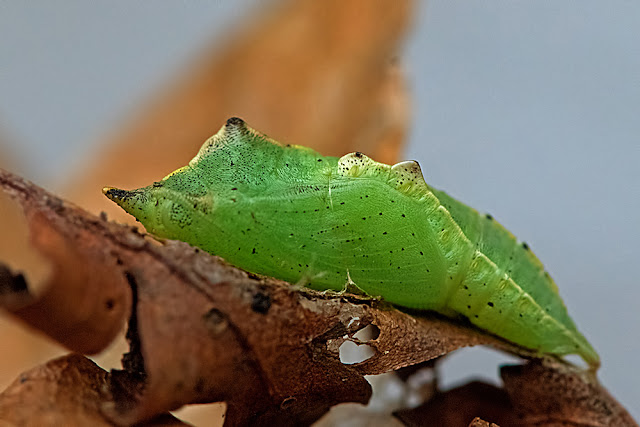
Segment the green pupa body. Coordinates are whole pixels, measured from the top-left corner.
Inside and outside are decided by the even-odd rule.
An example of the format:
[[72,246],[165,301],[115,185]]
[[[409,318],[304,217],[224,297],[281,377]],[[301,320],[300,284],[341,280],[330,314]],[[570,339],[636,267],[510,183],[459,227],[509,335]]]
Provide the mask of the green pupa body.
[[274,277],[294,283],[305,282],[313,289],[342,291],[349,280],[366,293],[402,307],[435,311],[450,317],[464,316],[474,325],[527,348],[554,355],[578,354],[592,367],[599,366],[599,357],[577,328],[569,316],[555,284],[535,255],[489,215],[484,215],[426,184],[417,161],[404,162],[391,166],[376,162],[360,153],[351,153],[340,158],[322,156],[309,148],[280,144],[254,131],[240,119],[231,118],[219,132],[207,141],[189,164],[150,186],[131,191],[104,188],[105,194],[140,221],[150,233],[163,238],[182,240],[210,252],[247,271]]

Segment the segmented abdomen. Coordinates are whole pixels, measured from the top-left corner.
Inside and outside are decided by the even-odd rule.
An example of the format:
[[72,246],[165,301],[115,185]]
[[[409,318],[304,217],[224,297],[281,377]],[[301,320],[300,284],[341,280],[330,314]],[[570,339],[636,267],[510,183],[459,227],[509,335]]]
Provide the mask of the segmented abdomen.
[[489,215],[483,215],[440,191],[432,190],[460,228],[475,249],[471,262],[463,278],[449,300],[449,307],[468,318],[472,323],[495,334],[527,347],[545,352],[558,354],[579,353],[590,363],[598,363],[598,356],[583,336],[579,333],[557,291],[557,287],[540,262],[525,243],[520,242]]

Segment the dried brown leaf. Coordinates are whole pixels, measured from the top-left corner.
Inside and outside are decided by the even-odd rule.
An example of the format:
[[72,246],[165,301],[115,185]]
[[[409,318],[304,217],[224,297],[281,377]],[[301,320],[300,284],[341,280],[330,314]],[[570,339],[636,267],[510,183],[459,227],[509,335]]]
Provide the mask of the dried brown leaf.
[[505,426],[517,425],[517,420],[513,413],[511,403],[506,392],[500,388],[484,383],[475,381],[444,393],[440,393],[418,408],[400,411],[395,414],[406,426],[428,426],[455,427],[468,425],[477,417]]
[[486,420],[505,426],[582,426],[586,427],[601,426],[633,427],[638,425],[627,412],[598,382],[593,375],[569,365],[548,359],[530,361],[523,365],[504,366],[500,371],[505,384],[503,388],[479,382],[472,382],[457,388],[439,394],[418,408],[400,411],[395,415],[408,426],[436,425],[446,427],[464,425],[475,417],[479,417],[483,420],[475,421],[476,425],[489,425]]
[[[51,361],[22,374],[0,395],[0,420],[17,426],[31,425],[36,426],[111,426],[116,425],[102,414],[101,407],[112,400],[108,391],[108,373],[80,354],[71,354]],[[143,426],[187,426],[169,414],[161,414]]]
[[514,409],[521,419],[521,424],[541,426],[638,426],[625,409],[592,377],[583,372],[558,363],[533,361],[525,365],[506,366],[501,369],[504,386],[513,403]]

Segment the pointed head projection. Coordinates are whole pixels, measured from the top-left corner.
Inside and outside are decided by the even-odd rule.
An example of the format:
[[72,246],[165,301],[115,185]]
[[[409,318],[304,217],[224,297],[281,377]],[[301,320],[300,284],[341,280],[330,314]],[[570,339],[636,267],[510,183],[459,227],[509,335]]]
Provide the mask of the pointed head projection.
[[126,190],[110,187],[103,188],[103,194],[144,225],[147,231],[159,237],[182,240],[196,245],[200,243],[197,235],[204,217],[210,218],[216,205],[215,199],[229,199],[228,192],[243,181],[247,181],[246,177],[236,178],[237,171],[246,172],[248,168],[255,167],[260,156],[250,157],[252,145],[261,136],[251,129],[240,118],[231,118],[217,133],[206,141],[198,153],[190,163],[151,185],[133,190]]

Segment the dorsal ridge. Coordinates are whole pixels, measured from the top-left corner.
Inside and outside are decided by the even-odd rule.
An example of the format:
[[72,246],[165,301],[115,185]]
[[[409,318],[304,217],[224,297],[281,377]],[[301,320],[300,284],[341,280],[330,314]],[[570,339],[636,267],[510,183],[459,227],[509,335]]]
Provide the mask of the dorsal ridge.
[[340,175],[347,177],[358,178],[363,177],[378,178],[397,190],[408,195],[414,195],[418,197],[426,196],[430,191],[424,179],[419,163],[416,161],[404,161],[391,166],[383,163],[377,162],[365,155],[359,152],[355,152],[344,155],[340,158],[338,164],[338,171]]

